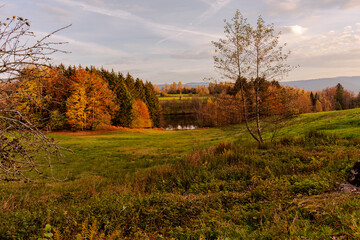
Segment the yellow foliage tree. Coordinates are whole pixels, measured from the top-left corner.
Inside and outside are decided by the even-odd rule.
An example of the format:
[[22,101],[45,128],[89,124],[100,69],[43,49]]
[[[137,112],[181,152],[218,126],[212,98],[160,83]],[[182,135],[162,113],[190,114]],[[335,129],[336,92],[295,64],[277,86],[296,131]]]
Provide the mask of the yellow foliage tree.
[[49,68],[38,68],[30,66],[23,70],[22,74],[18,81],[13,85],[16,90],[12,96],[11,101],[7,104],[11,104],[13,108],[22,113],[22,115],[34,123],[40,125],[43,117],[49,109],[51,97],[48,93],[47,84],[54,76],[53,70]]
[[107,83],[99,76],[84,69],[76,69],[74,76],[72,78],[73,82],[71,87],[72,91],[71,95],[67,100],[66,104],[67,110],[68,123],[74,130],[97,129],[111,124],[111,113],[117,109],[115,102],[115,95],[108,87]]

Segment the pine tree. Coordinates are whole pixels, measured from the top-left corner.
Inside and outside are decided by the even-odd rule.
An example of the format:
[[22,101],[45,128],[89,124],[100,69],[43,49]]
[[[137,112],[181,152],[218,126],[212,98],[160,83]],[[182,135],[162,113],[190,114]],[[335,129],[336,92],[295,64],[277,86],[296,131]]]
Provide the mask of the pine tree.
[[145,86],[143,82],[143,81],[137,78],[135,82],[135,87],[134,85],[135,89],[134,87],[135,91],[134,92],[135,94],[134,99],[138,99],[144,102],[146,102],[145,90]]
[[339,82],[336,87],[336,91],[335,98],[336,105],[335,106],[336,110],[343,110],[344,108],[344,89],[343,87]]
[[127,74],[127,75],[125,79],[125,83],[128,90],[131,94],[133,96],[134,96],[135,86],[135,82],[133,77],[128,73]]
[[150,117],[155,127],[158,127],[160,123],[159,116],[159,102],[155,91],[153,86],[150,82],[146,82],[145,87],[145,89],[146,103],[150,113]]
[[117,126],[130,127],[133,120],[132,108],[133,98],[126,85],[123,78],[119,77],[117,81],[113,87],[114,87],[114,91],[117,97],[116,103],[119,107],[119,110],[115,111],[112,120],[113,125]]

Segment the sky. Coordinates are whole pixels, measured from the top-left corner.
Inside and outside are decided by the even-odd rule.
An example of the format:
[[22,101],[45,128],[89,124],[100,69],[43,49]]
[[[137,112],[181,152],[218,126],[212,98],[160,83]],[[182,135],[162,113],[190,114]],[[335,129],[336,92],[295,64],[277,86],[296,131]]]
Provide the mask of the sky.
[[286,49],[292,51],[287,63],[298,67],[279,80],[288,81],[344,76],[360,76],[360,0],[354,0],[4,0],[0,0],[0,13],[3,19],[14,15],[29,19],[32,31],[39,37],[70,24],[71,26],[53,35],[51,41],[67,42],[67,44],[59,46],[61,50],[71,52],[66,54],[54,54],[53,59],[54,64],[74,65],[104,67],[105,69],[119,71],[125,74],[129,72],[132,76],[158,84],[177,82],[187,83],[204,81],[209,78],[220,79],[219,73],[215,70],[213,61],[214,47],[211,42],[224,38],[224,19],[231,20],[237,8],[249,22],[254,26],[260,14],[267,24],[273,23],[276,29],[282,32],[280,40],[282,44],[287,43]]

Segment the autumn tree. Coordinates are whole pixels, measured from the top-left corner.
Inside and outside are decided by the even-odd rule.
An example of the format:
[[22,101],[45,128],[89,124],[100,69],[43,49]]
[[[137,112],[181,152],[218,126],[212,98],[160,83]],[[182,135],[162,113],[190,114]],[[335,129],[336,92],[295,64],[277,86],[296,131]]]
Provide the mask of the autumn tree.
[[[288,54],[283,52],[283,46],[279,46],[279,40],[280,34],[276,33],[273,25],[266,24],[262,17],[258,17],[256,26],[254,27],[247,23],[247,19],[243,17],[237,9],[234,17],[229,21],[225,20],[225,26],[224,28],[225,38],[213,43],[215,47],[214,66],[222,73],[224,77],[235,82],[239,85],[239,91],[241,96],[242,106],[242,114],[248,131],[253,138],[260,144],[264,144],[261,122],[262,117],[261,104],[266,101],[262,98],[267,95],[269,82],[276,79],[291,70],[290,66],[286,64]],[[250,126],[250,120],[255,120],[255,129]]]
[[38,128],[41,123],[43,114],[42,113],[47,110],[48,104],[47,98],[45,91],[45,80],[46,82],[48,77],[46,73],[48,69],[42,69],[33,67],[29,67],[24,69],[18,81],[14,82],[14,86],[16,90],[12,96],[11,101],[8,101],[8,103],[14,106],[19,111],[30,121],[38,126]]
[[178,90],[181,95],[183,92],[183,88],[184,88],[182,83],[180,80],[178,83]]
[[145,103],[142,101],[138,99],[133,102],[132,109],[133,120],[131,124],[131,127],[134,128],[148,128],[152,127],[152,121],[151,121],[148,109]]
[[169,93],[169,86],[166,82],[164,86],[162,89],[163,92],[165,93]]
[[115,96],[111,90],[109,89],[107,84],[100,76],[80,68],[75,71],[75,75],[72,77],[73,83],[71,87],[72,89],[72,94],[66,101],[67,110],[66,114],[68,118],[68,122],[72,129],[80,130],[91,129],[96,129],[102,126],[111,125],[111,115],[116,109],[115,100]]
[[168,93],[171,94],[176,94],[178,89],[177,86],[176,82],[173,82],[169,87]]
[[66,110],[66,105],[65,103],[70,94],[70,80],[63,75],[60,67],[49,68],[45,67],[27,67],[22,73],[18,80],[14,84],[16,91],[12,98],[12,104],[28,118],[32,123],[36,124],[38,128],[45,129],[61,129],[65,128],[66,118],[65,114]]

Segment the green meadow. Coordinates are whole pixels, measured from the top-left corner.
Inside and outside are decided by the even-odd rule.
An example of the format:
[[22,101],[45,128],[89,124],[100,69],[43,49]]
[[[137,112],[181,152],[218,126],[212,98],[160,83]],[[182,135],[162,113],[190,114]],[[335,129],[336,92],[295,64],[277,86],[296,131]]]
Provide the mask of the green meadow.
[[163,101],[180,100],[191,100],[192,98],[205,99],[210,98],[207,96],[202,96],[190,94],[169,94],[165,96],[158,96],[158,98],[160,102]]
[[50,134],[61,146],[73,150],[64,152],[63,163],[54,163],[54,175],[59,181],[41,179],[31,183],[17,182],[0,183],[0,239],[290,239],[360,239],[360,196],[337,191],[339,184],[345,181],[349,170],[355,162],[360,160],[360,108],[343,111],[306,114],[290,120],[280,128],[271,143],[272,134],[266,134],[268,144],[259,148],[249,137],[243,125],[220,128],[208,128],[185,131],[142,130],[130,129],[100,132],[56,133]]

